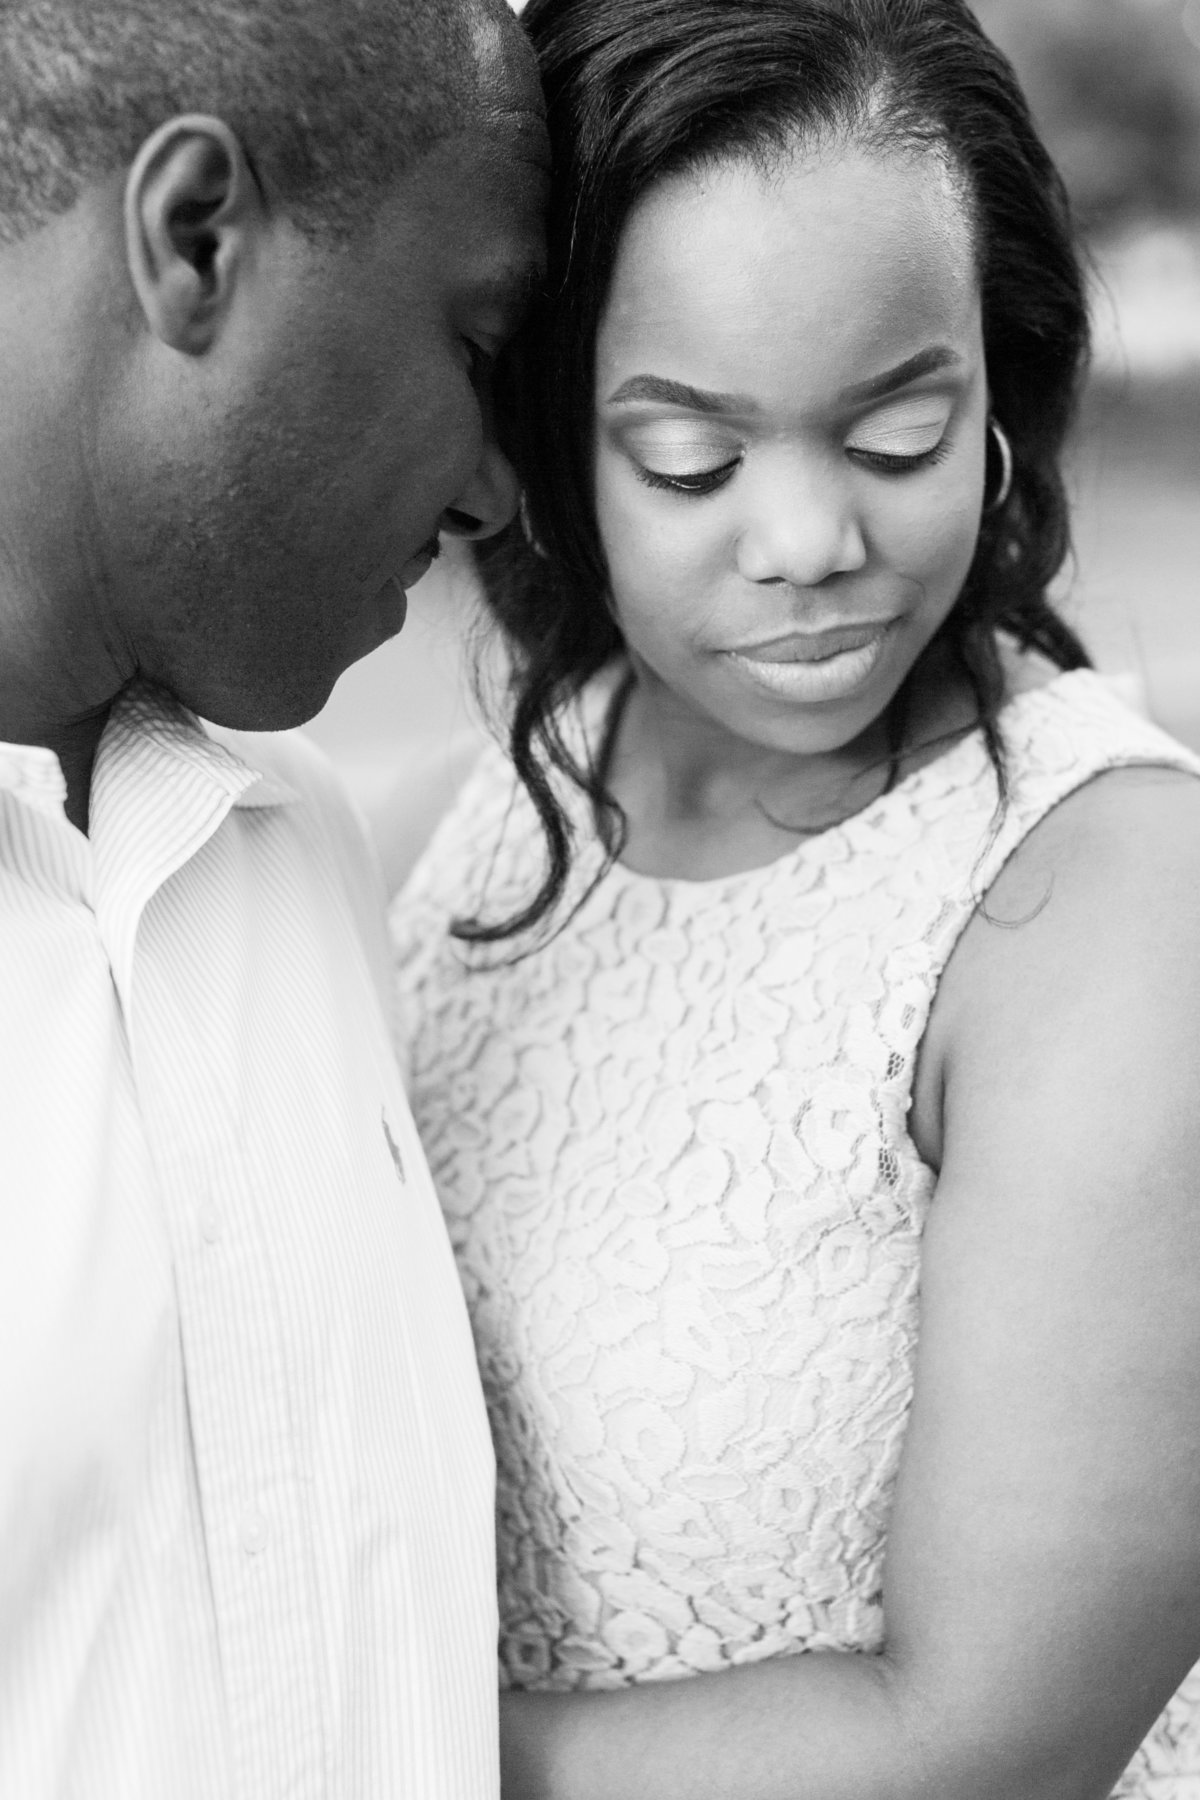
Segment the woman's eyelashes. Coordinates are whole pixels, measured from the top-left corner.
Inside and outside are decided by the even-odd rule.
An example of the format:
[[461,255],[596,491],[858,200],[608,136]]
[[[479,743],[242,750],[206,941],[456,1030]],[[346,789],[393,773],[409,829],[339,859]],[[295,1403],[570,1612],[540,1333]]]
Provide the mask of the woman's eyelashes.
[[[851,464],[886,478],[911,474],[940,463],[949,453],[951,412],[944,401],[922,398],[890,404],[882,411],[859,420],[841,442],[840,451]],[[699,498],[716,492],[732,479],[754,446],[746,441],[712,439],[689,431],[665,430],[661,427],[636,429],[626,440],[626,448],[638,479],[649,488]]]
[[[634,458],[634,469],[641,482],[654,489],[692,496],[702,496],[714,493],[729,482],[744,458],[739,454],[712,467],[683,470],[668,470],[654,467],[643,461]],[[926,448],[908,450],[875,448],[864,444],[848,444],[845,453],[858,465],[885,476],[903,475],[941,463],[950,453],[949,437],[943,436]]]
[[943,462],[950,452],[950,445],[945,437],[928,449],[912,452],[886,451],[870,449],[862,446],[847,446],[848,451],[858,463],[883,474],[893,475],[911,472]]
[[721,463],[718,467],[671,473],[653,468],[635,460],[634,467],[637,475],[646,485],[656,489],[691,495],[704,495],[714,492],[728,481],[741,462],[740,455]]

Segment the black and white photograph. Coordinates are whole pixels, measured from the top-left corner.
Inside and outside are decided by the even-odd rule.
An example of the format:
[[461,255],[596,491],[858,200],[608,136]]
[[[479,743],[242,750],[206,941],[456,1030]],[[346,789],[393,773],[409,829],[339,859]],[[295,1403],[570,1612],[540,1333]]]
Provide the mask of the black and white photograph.
[[1200,1800],[1200,0],[0,0],[0,1800]]

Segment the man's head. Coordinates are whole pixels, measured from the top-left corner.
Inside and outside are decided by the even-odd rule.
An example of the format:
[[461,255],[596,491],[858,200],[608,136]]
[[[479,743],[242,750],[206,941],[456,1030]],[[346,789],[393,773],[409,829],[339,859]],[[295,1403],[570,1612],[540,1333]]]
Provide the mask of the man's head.
[[0,384],[9,398],[0,425],[0,600],[27,663],[55,663],[77,709],[97,705],[136,670],[158,679],[207,716],[250,728],[292,724],[316,711],[342,668],[400,627],[404,606],[394,578],[415,579],[442,529],[479,536],[505,522],[516,503],[512,477],[490,435],[487,369],[538,270],[543,144],[538,88],[519,31],[497,0],[57,0],[5,0],[0,60]]

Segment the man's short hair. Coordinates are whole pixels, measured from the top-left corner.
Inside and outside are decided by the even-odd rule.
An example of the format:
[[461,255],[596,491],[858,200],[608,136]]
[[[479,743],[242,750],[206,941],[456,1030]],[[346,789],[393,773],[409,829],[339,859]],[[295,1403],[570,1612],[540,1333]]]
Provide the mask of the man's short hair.
[[176,113],[215,114],[237,133],[267,197],[309,232],[344,236],[369,216],[382,191],[439,139],[462,127],[474,106],[478,76],[471,29],[472,15],[504,11],[490,0],[286,0],[0,0],[0,243],[15,240],[72,204],[86,183],[126,166],[149,133]]

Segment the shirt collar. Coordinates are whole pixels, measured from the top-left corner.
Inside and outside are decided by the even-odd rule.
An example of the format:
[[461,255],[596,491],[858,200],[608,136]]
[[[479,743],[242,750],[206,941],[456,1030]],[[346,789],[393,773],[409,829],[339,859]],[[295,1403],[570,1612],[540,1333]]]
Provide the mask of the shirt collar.
[[12,793],[16,798],[40,811],[52,814],[61,814],[66,800],[66,788],[57,756],[46,747],[0,742],[0,790]]
[[[170,781],[172,772],[197,776],[227,797],[235,808],[260,808],[293,803],[298,795],[285,782],[209,734],[196,716],[165,691],[145,682],[135,681],[118,697],[107,720],[96,758],[97,778],[102,767],[132,758],[148,778]],[[0,742],[0,789],[42,812],[61,818],[66,800],[65,783],[56,753],[44,746]]]
[[124,691],[113,706],[97,757],[97,768],[109,758],[136,758],[148,777],[169,781],[173,772],[203,781],[226,796],[233,807],[252,808],[291,804],[299,798],[293,788],[208,732],[196,716],[165,690],[138,680]]
[[297,797],[293,791],[208,734],[194,715],[161,689],[139,682],[126,689],[113,707],[97,753],[91,792],[90,845],[95,871],[95,912],[119,992],[127,1006],[132,1005],[133,960],[140,919],[147,904],[162,886],[206,847],[232,809],[284,805]]

